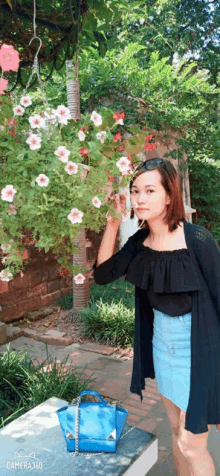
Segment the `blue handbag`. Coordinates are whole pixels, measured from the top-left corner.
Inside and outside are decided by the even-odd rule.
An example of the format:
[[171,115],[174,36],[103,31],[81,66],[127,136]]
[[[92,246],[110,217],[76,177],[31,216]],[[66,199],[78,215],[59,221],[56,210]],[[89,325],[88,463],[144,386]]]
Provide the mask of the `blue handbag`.
[[[111,405],[106,402],[98,392],[91,390],[80,391],[79,396],[75,399],[76,403],[61,408],[56,411],[64,437],[66,441],[68,452],[75,452],[74,457],[80,452],[106,452],[111,453],[116,452],[117,447],[121,434],[129,413],[125,408],[117,405]],[[87,394],[97,396],[101,402],[81,402],[81,397]]]

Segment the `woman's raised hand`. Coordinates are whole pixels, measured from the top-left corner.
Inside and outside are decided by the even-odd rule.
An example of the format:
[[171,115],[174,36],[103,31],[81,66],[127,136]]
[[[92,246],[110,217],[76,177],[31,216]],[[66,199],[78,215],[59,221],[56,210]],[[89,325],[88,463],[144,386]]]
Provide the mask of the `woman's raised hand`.
[[[126,207],[126,198],[124,194],[122,193],[118,193],[120,194],[117,194],[110,196],[108,200],[112,200],[113,201],[113,205],[117,212],[121,214],[122,212],[122,215],[125,211]],[[108,216],[109,216],[108,220],[108,224],[115,226],[119,226],[122,220],[122,217],[119,218],[115,220],[112,217],[109,212]]]

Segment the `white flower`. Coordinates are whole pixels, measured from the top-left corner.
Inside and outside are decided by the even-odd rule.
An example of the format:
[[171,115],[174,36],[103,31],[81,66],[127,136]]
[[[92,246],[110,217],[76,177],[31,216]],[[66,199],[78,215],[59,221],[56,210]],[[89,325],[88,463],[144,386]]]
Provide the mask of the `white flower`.
[[100,132],[96,134],[96,137],[102,142],[100,143],[104,143],[105,135],[106,135],[106,131],[100,131]]
[[4,130],[4,126],[2,125],[0,125],[0,130]]
[[68,216],[68,218],[73,224],[76,223],[82,223],[82,216],[85,214],[77,208],[73,208]]
[[[126,175],[126,170],[127,171],[130,170],[130,163],[128,159],[126,158],[128,157],[121,157],[119,161],[115,163],[119,169],[121,173],[122,171],[122,175]],[[123,173],[124,171],[125,173]]]
[[74,174],[77,173],[78,169],[78,164],[74,163],[70,161],[71,162],[68,162],[65,168],[65,170],[69,175],[70,173],[70,175],[74,173]]
[[93,205],[98,208],[101,206],[101,202],[97,196],[95,196],[92,200]]
[[108,221],[109,221],[113,219],[113,218],[109,211],[108,211],[106,215],[107,222]]
[[122,215],[122,222],[127,221],[130,217],[130,211],[128,211]]
[[12,278],[13,277],[12,273],[5,271],[7,270],[2,270],[0,273],[0,280],[3,281],[9,281],[11,277]]
[[32,128],[45,128],[46,124],[45,125],[45,120],[39,115],[37,114],[34,116],[29,117],[29,121]]
[[60,159],[62,162],[67,163],[68,161],[68,157],[70,153],[70,151],[64,146],[59,146],[55,152],[55,156],[56,154]]
[[16,105],[13,109],[15,115],[22,116],[24,114],[25,110],[24,108],[19,105],[17,107]]
[[141,18],[140,17],[139,22],[141,25],[145,22],[145,18]]
[[131,168],[126,169],[128,168],[121,168],[119,169],[122,175],[128,175],[132,172]]
[[123,119],[121,118],[115,122],[118,124],[123,125],[124,123]]
[[36,134],[31,134],[26,141],[27,144],[29,144],[31,150],[35,150],[41,148],[41,139],[42,141],[41,137],[40,137]]
[[73,277],[75,278],[73,278],[76,284],[83,284],[85,280],[85,276],[80,273],[77,273],[79,274]]
[[14,189],[13,185],[7,185],[6,187],[2,189],[1,194],[2,201],[3,200],[8,201],[8,202],[12,202],[14,198],[15,193],[17,193],[18,192]]
[[58,118],[56,112],[56,110],[54,109],[47,108],[45,112],[44,110],[44,117],[49,120],[50,124],[54,124],[54,125],[58,123]]
[[98,126],[102,124],[102,119],[101,115],[100,115],[95,111],[93,111],[91,116],[91,120],[94,122],[95,126]]
[[6,253],[10,250],[11,246],[12,245],[1,245],[1,249],[3,250],[3,253]]
[[20,104],[25,107],[27,107],[31,105],[32,103],[31,98],[28,96],[23,96],[20,101]]
[[43,187],[44,186],[46,187],[47,186],[49,182],[49,178],[44,174],[40,174],[36,179],[36,183],[37,182],[39,186]]
[[67,120],[72,118],[71,117],[70,110],[66,107],[63,105],[59,105],[56,110],[56,114],[58,118],[59,123],[67,125]]
[[78,136],[78,137],[80,141],[84,141],[86,136],[85,135],[83,131],[79,131]]

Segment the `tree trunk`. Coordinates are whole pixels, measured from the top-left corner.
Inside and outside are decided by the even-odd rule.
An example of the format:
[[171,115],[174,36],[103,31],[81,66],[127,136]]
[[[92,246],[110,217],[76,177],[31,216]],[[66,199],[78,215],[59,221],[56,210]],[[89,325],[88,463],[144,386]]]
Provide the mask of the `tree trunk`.
[[[75,79],[70,79],[67,83],[67,105],[71,112],[71,116],[73,120],[80,119],[80,95],[78,77],[78,60],[77,57],[74,65],[70,60],[66,60],[66,73],[67,77],[75,75]],[[73,279],[73,310],[78,310],[85,309],[89,300],[89,286],[88,277],[83,284],[76,284]],[[79,253],[73,255],[73,263],[74,265],[86,267],[86,233],[84,228],[82,228],[79,235],[77,235],[75,240],[74,245],[79,247]],[[73,272],[73,277],[74,279],[75,274]]]

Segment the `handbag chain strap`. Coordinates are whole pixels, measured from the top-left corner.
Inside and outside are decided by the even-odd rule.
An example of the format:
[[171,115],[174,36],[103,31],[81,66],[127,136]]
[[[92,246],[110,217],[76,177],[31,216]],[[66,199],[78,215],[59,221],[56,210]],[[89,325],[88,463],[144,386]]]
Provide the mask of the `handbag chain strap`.
[[[91,453],[79,452],[79,435],[78,437],[79,429],[79,405],[81,398],[81,396],[79,396],[72,400],[71,404],[76,404],[76,416],[75,433],[76,437],[75,442],[75,452],[73,452],[69,453],[71,457],[81,456],[81,455],[86,457],[89,455],[93,456],[102,454],[102,452],[96,452],[98,453],[93,452]],[[121,439],[129,432],[136,427],[132,426],[127,432],[123,434],[120,438]],[[111,404],[107,404],[112,406],[116,405],[116,401],[115,401]]]

